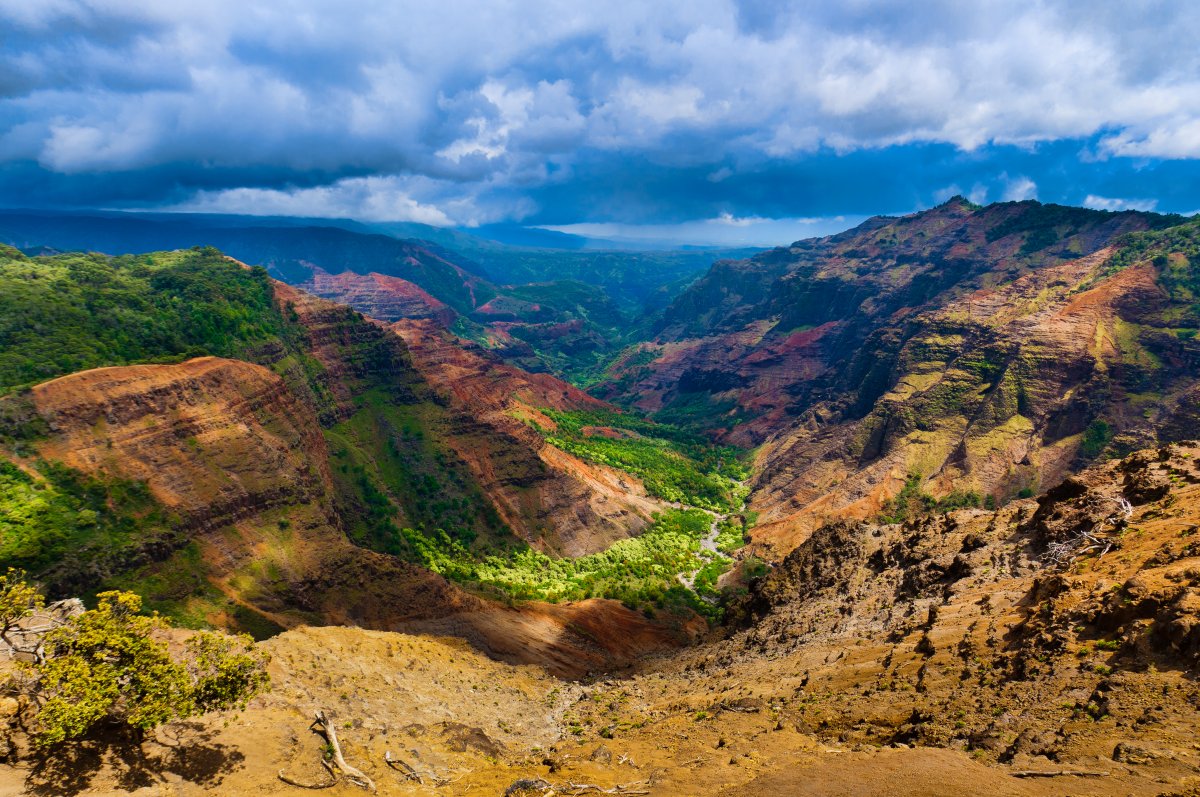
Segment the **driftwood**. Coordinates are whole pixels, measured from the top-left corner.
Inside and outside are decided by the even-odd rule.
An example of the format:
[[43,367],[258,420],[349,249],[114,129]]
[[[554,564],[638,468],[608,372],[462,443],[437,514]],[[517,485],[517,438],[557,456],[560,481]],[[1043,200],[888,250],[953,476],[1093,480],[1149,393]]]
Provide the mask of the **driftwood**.
[[1103,777],[1108,776],[1112,773],[1101,771],[1077,770],[1023,770],[1009,773],[1014,777],[1023,778],[1043,778],[1067,776],[1088,777]]
[[650,793],[647,789],[635,788],[643,785],[644,781],[637,781],[626,784],[619,784],[607,790],[594,784],[578,784],[568,781],[565,787],[561,789],[562,794],[579,795],[591,792],[603,794],[624,795],[646,795]]
[[329,782],[313,784],[298,781],[286,775],[283,769],[279,769],[278,778],[285,783],[300,788],[311,790],[319,790],[329,788],[337,784],[338,778],[336,773],[332,771],[327,762],[321,761],[329,771],[330,777]]
[[463,775],[451,778],[439,775],[435,772],[420,772],[401,759],[393,757],[391,751],[385,751],[384,760],[389,767],[401,773],[409,780],[413,780],[422,785],[430,784],[439,787],[454,783],[461,779]]
[[401,772],[410,780],[416,780],[419,784],[424,785],[424,781],[419,773],[404,761],[393,757],[389,749],[384,756],[385,763],[391,768]]
[[377,791],[374,781],[360,770],[348,764],[344,757],[337,735],[335,724],[327,719],[324,711],[317,711],[312,727],[319,726],[331,749],[334,763],[348,781],[372,792]]

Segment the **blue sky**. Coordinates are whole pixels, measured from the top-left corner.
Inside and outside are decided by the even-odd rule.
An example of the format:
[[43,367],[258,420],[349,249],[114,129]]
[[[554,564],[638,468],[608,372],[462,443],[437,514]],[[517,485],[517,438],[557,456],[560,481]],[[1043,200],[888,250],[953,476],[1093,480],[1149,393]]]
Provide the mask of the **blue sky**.
[[1109,209],[1132,207],[1189,214],[1200,208],[1200,6],[1193,2],[804,2],[708,0],[585,3],[530,0],[403,2],[196,0],[0,0],[0,206],[91,207],[329,216],[467,226],[507,221],[617,238],[770,244],[845,228],[868,214],[916,211],[960,192],[979,202],[1029,198]]

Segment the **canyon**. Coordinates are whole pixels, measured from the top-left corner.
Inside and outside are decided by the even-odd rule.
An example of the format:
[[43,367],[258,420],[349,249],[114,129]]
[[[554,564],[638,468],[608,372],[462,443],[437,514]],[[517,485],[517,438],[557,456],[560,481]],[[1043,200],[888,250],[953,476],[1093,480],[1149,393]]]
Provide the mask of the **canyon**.
[[[1190,794],[1200,765],[1192,738],[1200,644],[1197,429],[1200,418],[1200,224],[1180,217],[1013,202],[980,207],[957,197],[936,208],[715,265],[657,311],[627,323],[610,299],[566,285],[497,286],[452,254],[411,241],[371,243],[397,255],[390,273],[341,268],[331,255],[342,232],[248,265],[211,248],[126,256],[2,252],[0,456],[7,491],[0,526],[6,564],[24,568],[55,598],[130,588],[181,625],[251,632],[271,654],[274,689],[236,716],[185,723],[173,731],[212,764],[188,768],[161,736],[147,741],[140,770],[103,748],[75,793],[121,792],[136,769],[147,793],[286,792],[322,778],[319,739],[305,730],[315,710],[334,712],[347,753],[387,793],[585,793],[718,794]],[[0,792],[64,793],[61,773],[51,766],[0,769]],[[63,302],[88,306],[67,325]],[[175,296],[207,309],[195,318]]]

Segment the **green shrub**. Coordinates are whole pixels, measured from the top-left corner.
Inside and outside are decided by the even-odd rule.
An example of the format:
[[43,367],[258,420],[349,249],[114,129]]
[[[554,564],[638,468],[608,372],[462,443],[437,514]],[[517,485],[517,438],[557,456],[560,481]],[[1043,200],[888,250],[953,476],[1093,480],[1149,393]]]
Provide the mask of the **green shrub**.
[[270,688],[266,654],[255,647],[248,636],[233,637],[203,632],[188,638],[181,655],[173,655],[161,635],[168,625],[164,619],[139,614],[142,600],[130,592],[101,592],[97,608],[82,613],[45,636],[45,659],[26,667],[31,679],[27,687],[37,708],[34,726],[36,743],[47,746],[82,737],[101,725],[125,726],[139,734],[171,720],[237,707]]
[[936,499],[924,491],[922,474],[913,471],[908,476],[900,492],[886,503],[883,510],[877,517],[879,523],[901,523],[925,515],[937,512],[945,513],[959,509],[986,506],[994,509],[994,498],[988,495],[989,503],[975,491],[956,490],[941,499]]
[[[517,600],[559,601],[603,597],[622,601],[631,608],[658,607],[687,607],[712,618],[717,610],[679,582],[676,575],[710,567],[711,563],[700,555],[700,541],[710,526],[710,516],[700,510],[672,510],[659,515],[652,526],[637,537],[619,541],[605,551],[576,558],[554,558],[522,544],[517,550],[481,556],[473,553],[442,530],[423,532],[407,528],[399,530],[422,564],[456,582]],[[714,583],[719,573],[714,565],[706,577]]]
[[1083,435],[1080,447],[1081,455],[1088,459],[1094,459],[1102,453],[1112,439],[1113,431],[1109,423],[1101,419],[1096,419],[1088,426]]
[[53,566],[64,575],[103,572],[126,552],[148,541],[169,537],[175,526],[175,519],[162,511],[143,483],[110,478],[106,479],[87,476],[57,463],[39,462],[28,472],[0,458],[0,566],[24,568],[38,574]]

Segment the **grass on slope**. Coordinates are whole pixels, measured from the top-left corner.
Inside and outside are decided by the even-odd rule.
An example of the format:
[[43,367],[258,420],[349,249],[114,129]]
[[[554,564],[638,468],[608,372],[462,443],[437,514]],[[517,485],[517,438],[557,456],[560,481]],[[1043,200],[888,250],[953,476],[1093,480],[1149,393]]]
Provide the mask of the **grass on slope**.
[[360,410],[326,431],[334,477],[340,495],[355,497],[354,506],[341,506],[341,513],[352,541],[384,553],[412,558],[415,552],[400,532],[396,521],[424,529],[446,529],[456,542],[468,548],[485,548],[496,542],[516,540],[458,457],[437,440],[437,430],[442,420],[439,407],[431,403],[401,406],[389,403],[382,390],[376,389],[359,396]]
[[282,336],[283,318],[274,308],[271,284],[262,269],[245,269],[211,248],[110,258],[104,255],[80,253],[30,259],[11,247],[0,247],[0,393],[80,370],[139,362],[170,361],[206,354],[243,358],[249,346]]
[[744,496],[738,483],[749,475],[736,449],[711,445],[703,438],[676,428],[656,423],[627,414],[603,411],[585,411],[565,412],[542,410],[557,425],[553,432],[542,430],[548,442],[584,460],[617,468],[640,478],[650,494],[665,500],[719,512],[735,511]]
[[990,496],[983,498],[974,491],[955,491],[941,499],[937,499],[925,492],[923,488],[923,478],[920,473],[912,472],[908,476],[904,485],[899,493],[887,502],[876,520],[881,523],[902,523],[935,513],[946,513],[960,509],[984,506],[989,509],[995,509],[994,499]]
[[[358,413],[326,432],[333,454],[334,478],[341,483],[339,492],[351,500],[340,510],[350,536],[360,545],[415,561],[457,583],[502,600],[540,600],[552,602],[599,597],[616,599],[638,609],[688,607],[712,619],[718,616],[716,578],[730,566],[727,558],[701,550],[700,542],[711,524],[711,515],[699,509],[670,510],[658,516],[642,535],[617,542],[603,552],[577,558],[554,558],[532,548],[505,527],[487,502],[473,491],[451,455],[442,451],[430,431],[437,428],[427,408],[384,408],[379,412]],[[726,554],[741,546],[743,530],[731,519],[720,528],[717,547]],[[680,584],[677,575],[701,570],[693,592]],[[419,465],[432,459],[442,466],[435,474]]]
[[78,570],[104,573],[116,566],[123,555],[153,539],[168,535],[175,521],[158,506],[143,483],[118,480],[102,480],[88,477],[57,463],[38,462],[36,473],[31,474],[0,458],[0,564],[40,573],[50,568],[66,575]]

